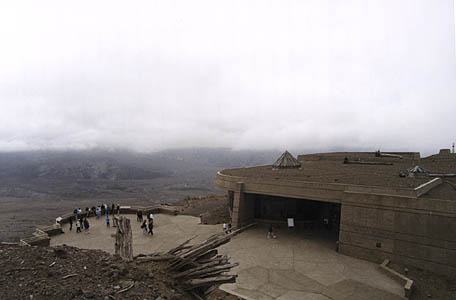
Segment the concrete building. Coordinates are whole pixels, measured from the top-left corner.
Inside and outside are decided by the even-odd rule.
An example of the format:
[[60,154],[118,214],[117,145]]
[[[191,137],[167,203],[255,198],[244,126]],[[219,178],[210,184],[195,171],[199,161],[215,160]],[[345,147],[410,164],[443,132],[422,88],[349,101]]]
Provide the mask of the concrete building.
[[286,227],[287,218],[293,218],[296,227],[309,229],[320,228],[333,233],[334,242],[338,244],[339,251],[344,254],[380,263],[386,258],[394,262],[410,265],[429,270],[452,277],[456,277],[456,176],[456,155],[447,150],[441,150],[439,154],[421,158],[419,153],[403,153],[357,152],[312,154],[298,156],[299,168],[282,168],[271,165],[223,170],[216,175],[216,186],[227,190],[232,210],[232,224],[235,228],[253,222],[283,223]]

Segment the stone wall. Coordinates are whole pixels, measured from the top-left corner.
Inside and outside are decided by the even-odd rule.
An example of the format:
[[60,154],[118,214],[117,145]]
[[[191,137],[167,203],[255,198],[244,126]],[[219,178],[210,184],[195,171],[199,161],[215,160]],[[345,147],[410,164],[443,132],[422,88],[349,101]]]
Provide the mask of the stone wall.
[[386,258],[396,262],[414,266],[450,276],[456,276],[456,201],[385,195],[379,195],[349,192],[345,192],[342,200],[340,238],[340,251],[345,254],[380,263]]

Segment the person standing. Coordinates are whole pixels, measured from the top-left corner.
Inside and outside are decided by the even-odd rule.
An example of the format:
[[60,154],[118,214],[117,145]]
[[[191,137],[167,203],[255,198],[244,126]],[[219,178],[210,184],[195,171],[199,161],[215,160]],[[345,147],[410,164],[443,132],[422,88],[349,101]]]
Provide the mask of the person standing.
[[148,225],[149,231],[148,233],[152,235],[153,235],[153,220],[154,219],[150,220]]
[[85,218],[83,222],[85,231],[89,232],[88,231],[90,226],[87,218]]
[[106,217],[106,225],[109,229],[110,225],[110,221],[109,214],[107,214]]
[[70,216],[69,221],[70,226],[69,229],[71,232],[73,225],[73,216]]
[[147,222],[148,221],[144,220],[141,226],[142,230],[143,228],[143,233],[147,234],[148,232],[148,227]]
[[79,219],[77,219],[76,222],[76,233],[80,233],[81,231],[81,223]]
[[268,239],[271,238],[275,239],[276,237],[273,232],[273,227],[271,223],[270,226],[268,230],[268,234],[267,237]]

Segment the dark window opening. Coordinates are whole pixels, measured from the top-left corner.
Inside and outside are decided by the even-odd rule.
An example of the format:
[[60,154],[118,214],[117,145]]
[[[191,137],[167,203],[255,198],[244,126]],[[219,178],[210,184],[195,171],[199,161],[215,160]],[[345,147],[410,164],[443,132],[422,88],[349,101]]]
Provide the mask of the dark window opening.
[[310,229],[315,228],[324,228],[330,231],[339,232],[340,220],[340,209],[341,205],[338,203],[334,203],[302,199],[298,199],[255,194],[249,194],[248,198],[252,199],[254,204],[254,216],[256,219],[286,222],[287,218],[293,218],[298,227],[306,228]]

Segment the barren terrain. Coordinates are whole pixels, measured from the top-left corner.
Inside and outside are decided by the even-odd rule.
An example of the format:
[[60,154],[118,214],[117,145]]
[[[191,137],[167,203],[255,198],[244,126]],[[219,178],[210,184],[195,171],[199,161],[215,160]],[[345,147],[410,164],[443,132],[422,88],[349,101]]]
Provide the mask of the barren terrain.
[[188,198],[195,198],[223,192],[215,187],[215,175],[220,169],[269,163],[275,159],[278,153],[272,152],[232,151],[225,149],[178,149],[149,154],[142,154],[126,152],[93,151],[79,152],[44,152],[0,153],[0,241],[16,241],[32,233],[36,226],[52,224],[57,216],[73,211],[77,207],[85,208],[99,205],[103,203],[126,205],[139,205],[146,206],[161,203],[173,203]]

